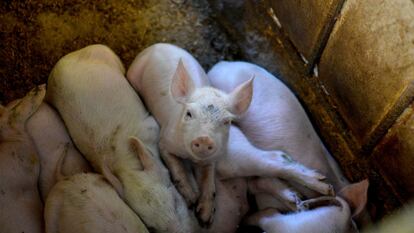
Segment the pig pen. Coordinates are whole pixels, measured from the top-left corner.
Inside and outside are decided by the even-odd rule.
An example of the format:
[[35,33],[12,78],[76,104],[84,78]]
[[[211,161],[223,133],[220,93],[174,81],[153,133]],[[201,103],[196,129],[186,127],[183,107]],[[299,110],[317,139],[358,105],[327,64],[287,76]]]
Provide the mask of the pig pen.
[[374,221],[378,221],[398,210],[410,200],[414,193],[414,184],[411,178],[414,174],[414,106],[412,102],[414,94],[414,2],[410,0],[331,0],[327,1],[211,0],[145,0],[99,1],[32,0],[28,1],[1,1],[0,6],[0,103],[4,104],[21,97],[33,87],[46,82],[50,71],[60,57],[68,53],[94,43],[106,44],[117,53],[127,68],[141,50],[156,42],[166,42],[175,44],[186,49],[196,57],[206,70],[220,60],[245,60],[263,66],[281,79],[296,93],[306,110],[320,136],[348,179],[353,183],[368,177],[370,182],[368,209]]

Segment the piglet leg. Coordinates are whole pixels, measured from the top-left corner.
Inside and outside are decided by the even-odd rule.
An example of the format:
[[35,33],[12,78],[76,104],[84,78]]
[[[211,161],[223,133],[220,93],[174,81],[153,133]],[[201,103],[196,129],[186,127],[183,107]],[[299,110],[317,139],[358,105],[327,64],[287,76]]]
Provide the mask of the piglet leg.
[[232,126],[230,129],[230,133],[227,156],[218,161],[217,170],[221,179],[237,177],[257,176],[264,177],[273,177],[282,178],[290,182],[291,181],[298,183],[312,190],[325,195],[333,195],[334,191],[332,185],[324,183],[325,176],[324,176],[313,170],[306,167],[294,160],[284,152],[276,150],[272,151],[267,151],[256,148],[248,141],[243,133],[236,127]]
[[199,196],[198,190],[194,190],[191,184],[189,177],[187,176],[187,172],[183,163],[180,158],[170,153],[166,150],[160,145],[160,154],[162,158],[169,170],[171,174],[171,178],[176,187],[181,194],[185,200],[188,206],[195,204]]
[[301,202],[298,206],[299,210],[303,211],[306,210],[311,210],[319,207],[326,206],[335,206],[342,207],[342,206],[341,202],[334,197],[328,196],[323,196],[321,197],[315,198],[304,201]]
[[199,223],[202,227],[208,227],[212,224],[214,216],[215,208],[215,163],[211,163],[204,165],[196,165],[197,167],[195,170],[198,183],[201,189],[201,193],[196,210],[197,216]]
[[276,178],[255,177],[248,180],[248,186],[249,190],[252,194],[265,193],[269,194],[279,200],[291,210],[296,212],[297,208],[297,205],[302,202],[298,194],[284,182]]

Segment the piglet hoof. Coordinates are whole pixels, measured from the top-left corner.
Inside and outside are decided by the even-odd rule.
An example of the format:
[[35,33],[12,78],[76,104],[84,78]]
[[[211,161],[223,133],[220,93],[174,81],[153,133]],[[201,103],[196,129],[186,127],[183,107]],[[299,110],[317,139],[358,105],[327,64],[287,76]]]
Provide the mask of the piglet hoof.
[[316,178],[320,181],[326,180],[326,176],[325,176],[321,174],[317,173],[316,176]]
[[180,193],[183,197],[186,203],[189,208],[193,208],[196,203],[199,196],[199,194],[197,191],[193,190],[191,186],[187,185],[182,185],[182,183],[178,181],[174,181],[174,185],[176,186]]
[[304,181],[303,184],[312,190],[313,190],[320,193],[321,194],[329,196],[334,196],[335,194],[334,190],[332,185],[327,183],[323,181],[321,181],[313,175],[311,176],[305,176],[303,180]]
[[288,208],[292,211],[294,211],[298,210],[298,206],[301,202],[302,201],[300,197],[296,193],[289,190],[290,191],[287,195],[283,196],[286,198],[286,204]]
[[215,210],[214,205],[213,206],[214,201],[202,201],[201,203],[200,201],[196,209],[196,215],[200,226],[204,228],[209,228],[213,222],[214,214]]
[[188,207],[191,209],[193,209],[196,204],[198,197],[199,196],[198,193],[194,192],[193,190],[189,190],[185,193],[187,194],[182,193],[184,198],[186,202]]
[[327,196],[335,196],[335,192],[333,186],[330,184],[322,183],[320,186],[320,193]]
[[311,178],[315,179],[319,181],[322,181],[326,180],[326,176],[317,172],[313,170],[307,170],[307,168],[304,168],[302,171],[303,173]]

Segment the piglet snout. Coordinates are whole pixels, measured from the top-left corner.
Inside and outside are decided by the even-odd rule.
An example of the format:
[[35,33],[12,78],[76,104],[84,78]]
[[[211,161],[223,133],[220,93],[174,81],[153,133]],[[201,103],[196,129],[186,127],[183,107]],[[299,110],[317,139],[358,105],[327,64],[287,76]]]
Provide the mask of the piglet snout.
[[191,144],[191,148],[193,152],[194,153],[199,156],[202,157],[207,157],[211,155],[216,151],[216,147],[214,142],[210,137],[206,136],[200,136],[192,141]]

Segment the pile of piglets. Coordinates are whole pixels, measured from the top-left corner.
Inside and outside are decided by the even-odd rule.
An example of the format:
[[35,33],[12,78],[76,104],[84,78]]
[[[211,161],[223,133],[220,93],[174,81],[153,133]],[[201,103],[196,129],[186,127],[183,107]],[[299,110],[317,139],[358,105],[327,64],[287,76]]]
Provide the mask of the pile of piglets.
[[[336,163],[324,147],[295,96],[284,84],[262,68],[245,62],[220,62],[206,74],[194,57],[184,50],[170,44],[154,44],[138,54],[127,72],[117,55],[105,45],[92,45],[68,54],[59,60],[51,72],[47,84],[36,87],[24,97],[0,108],[0,229],[2,233],[31,232],[64,233],[78,232],[87,233],[110,232],[153,233],[234,233],[241,224],[255,225],[268,233],[339,233],[358,232],[355,222],[367,222],[366,208],[368,181],[350,184],[342,174]],[[255,198],[257,208],[249,207],[248,194]]]

